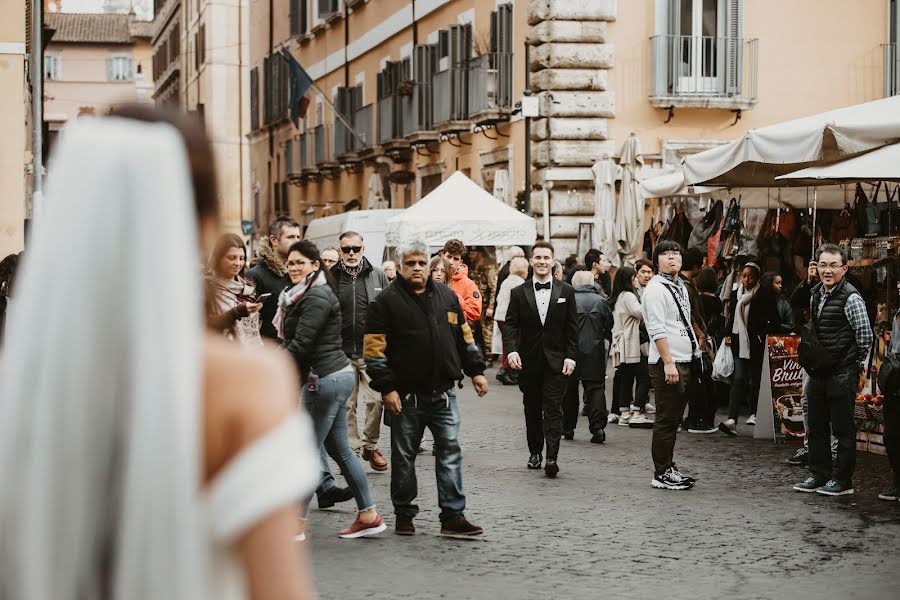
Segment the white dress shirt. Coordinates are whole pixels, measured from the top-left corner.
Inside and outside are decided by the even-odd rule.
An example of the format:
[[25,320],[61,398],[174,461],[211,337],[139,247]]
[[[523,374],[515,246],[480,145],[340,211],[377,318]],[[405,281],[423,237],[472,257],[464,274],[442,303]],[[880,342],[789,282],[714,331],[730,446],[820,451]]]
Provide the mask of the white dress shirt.
[[[551,276],[546,282],[540,282],[533,278],[533,283],[536,303],[538,314],[542,324],[544,326],[548,315],[552,291],[553,280]],[[577,364],[573,359],[565,358],[563,363],[570,364],[573,370]],[[550,288],[537,290],[537,283],[550,283]],[[507,358],[508,360],[514,356],[519,357],[519,352],[511,352]]]

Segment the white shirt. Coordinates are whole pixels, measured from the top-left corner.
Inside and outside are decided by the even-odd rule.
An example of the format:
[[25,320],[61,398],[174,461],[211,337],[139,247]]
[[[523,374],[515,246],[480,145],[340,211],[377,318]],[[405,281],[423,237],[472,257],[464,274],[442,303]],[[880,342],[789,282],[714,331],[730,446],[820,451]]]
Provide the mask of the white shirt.
[[545,282],[539,282],[535,279],[533,282],[535,294],[536,303],[540,320],[543,326],[545,324],[546,318],[548,313],[552,291],[552,278],[545,283],[549,283],[551,287],[548,289],[537,289],[537,284]]

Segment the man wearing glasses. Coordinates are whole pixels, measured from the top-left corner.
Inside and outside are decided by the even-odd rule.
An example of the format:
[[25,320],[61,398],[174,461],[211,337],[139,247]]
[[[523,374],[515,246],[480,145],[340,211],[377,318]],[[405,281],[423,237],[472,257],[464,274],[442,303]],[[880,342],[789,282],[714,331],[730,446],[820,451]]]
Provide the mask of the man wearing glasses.
[[[807,389],[808,401],[808,464],[811,475],[804,481],[792,487],[796,491],[834,496],[854,494],[852,481],[856,456],[856,433],[853,418],[853,406],[863,365],[873,342],[873,335],[864,301],[857,289],[845,279],[848,269],[846,254],[839,245],[825,243],[816,251],[817,269],[820,282],[812,288],[810,304],[811,321],[803,328],[799,360],[810,376]],[[830,434],[837,438],[837,458],[832,462]]]
[[[330,269],[337,284],[337,295],[340,303],[342,320],[342,349],[351,361],[356,374],[356,382],[353,391],[347,401],[347,417],[350,446],[377,471],[386,471],[389,465],[378,449],[383,408],[381,395],[371,389],[363,358],[363,337],[365,330],[368,307],[378,294],[388,287],[389,282],[383,271],[369,262],[364,256],[365,250],[362,236],[353,230],[341,234],[339,238],[340,261]],[[357,408],[360,397],[364,400],[366,408],[365,424],[360,434],[357,416]]]

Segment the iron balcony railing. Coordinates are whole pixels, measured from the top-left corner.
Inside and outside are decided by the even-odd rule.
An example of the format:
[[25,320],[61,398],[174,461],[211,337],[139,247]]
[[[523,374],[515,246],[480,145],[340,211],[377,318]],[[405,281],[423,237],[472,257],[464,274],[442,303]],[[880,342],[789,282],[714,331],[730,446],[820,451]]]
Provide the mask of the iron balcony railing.
[[513,55],[509,53],[487,53],[472,59],[469,64],[468,79],[468,110],[470,115],[475,115],[490,111],[512,111],[513,63]]
[[889,97],[900,94],[900,53],[898,53],[898,44],[893,43],[883,45],[884,61],[884,96]]
[[331,131],[331,126],[327,125],[319,125],[313,129],[314,145],[314,158],[316,166],[333,161],[332,140],[330,135]]
[[351,147],[354,152],[373,147],[373,105],[369,104],[356,110],[353,115],[352,122],[353,127],[359,137],[351,136]]
[[340,157],[349,154],[352,150],[352,135],[349,129],[341,119],[335,117],[333,128],[334,137],[333,139],[334,157]]
[[758,39],[746,40],[730,37],[685,36],[677,35],[658,35],[650,38],[651,46],[651,98],[671,97],[696,98],[729,98],[753,101],[757,99]]
[[383,144],[390,141],[400,139],[404,137],[404,123],[409,117],[405,115],[404,110],[410,110],[409,104],[411,96],[392,94],[377,101],[377,117],[378,121],[377,134],[377,139],[379,144]]
[[456,66],[434,74],[432,79],[433,87],[433,122],[434,126],[453,121],[464,121],[469,119],[468,70],[462,66]]

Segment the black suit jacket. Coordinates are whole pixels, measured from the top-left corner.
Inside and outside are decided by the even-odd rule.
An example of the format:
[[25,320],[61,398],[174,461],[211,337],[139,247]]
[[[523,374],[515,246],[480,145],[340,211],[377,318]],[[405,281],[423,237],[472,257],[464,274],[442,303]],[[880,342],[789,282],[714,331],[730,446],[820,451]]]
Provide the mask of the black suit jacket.
[[536,302],[533,279],[529,278],[524,284],[512,290],[504,328],[504,341],[507,353],[518,352],[522,361],[523,371],[527,371],[544,358],[551,370],[561,374],[565,359],[577,360],[578,349],[578,322],[574,288],[568,284],[553,279],[550,300],[545,324],[541,324]]

